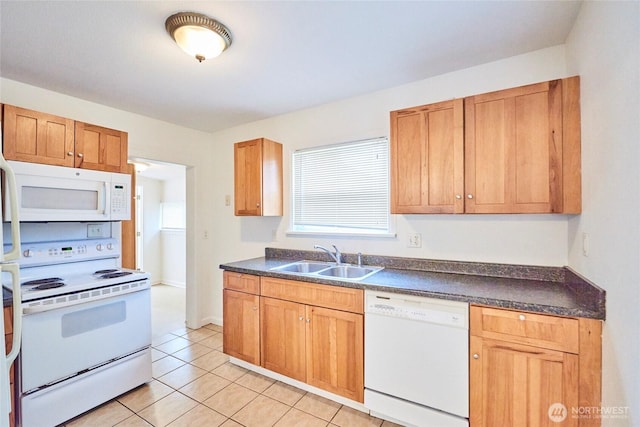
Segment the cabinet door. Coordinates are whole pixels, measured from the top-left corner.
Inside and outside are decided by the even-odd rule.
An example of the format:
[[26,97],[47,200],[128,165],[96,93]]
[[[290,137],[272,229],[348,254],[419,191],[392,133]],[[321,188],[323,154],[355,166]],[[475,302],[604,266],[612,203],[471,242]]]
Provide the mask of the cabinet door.
[[223,352],[229,355],[246,361],[256,365],[260,365],[260,329],[259,296],[225,289],[223,291]]
[[578,419],[572,417],[572,408],[578,407],[578,356],[561,352],[471,336],[470,341],[470,423],[472,427],[513,426],[578,426]]
[[307,306],[308,325],[307,332],[307,383],[333,393],[341,395],[358,402],[363,402],[364,380],[363,315],[317,307]]
[[127,173],[128,141],[128,133],[88,124],[80,122],[76,122],[75,127],[75,167],[89,169],[123,173]]
[[465,98],[465,171],[466,211],[470,213],[529,213],[562,212],[563,117],[562,112],[562,85],[560,80],[547,82]]
[[261,335],[262,367],[301,381],[306,381],[305,358],[305,305],[271,298],[261,297]]
[[464,209],[464,201],[462,197],[464,189],[463,132],[463,100],[460,99],[391,112],[391,209],[392,213],[462,213]]
[[3,152],[5,159],[70,167],[74,167],[74,121],[69,119],[4,104],[3,131]]
[[257,216],[262,215],[262,147],[261,140],[257,139],[240,143],[234,144],[234,168],[235,208],[235,215],[241,215]]

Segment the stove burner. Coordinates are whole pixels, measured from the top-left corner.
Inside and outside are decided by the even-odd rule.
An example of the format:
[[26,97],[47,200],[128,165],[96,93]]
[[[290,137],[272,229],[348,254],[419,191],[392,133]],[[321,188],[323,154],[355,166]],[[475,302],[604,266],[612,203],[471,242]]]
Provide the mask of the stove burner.
[[30,290],[43,290],[61,287],[65,285],[61,278],[44,278],[40,279],[28,281],[22,284],[27,286],[36,285]]
[[109,273],[111,273],[119,271],[118,269],[106,269],[102,270],[99,270],[94,272],[93,274],[96,275],[101,275]]
[[115,270],[115,272],[104,274],[100,276],[100,278],[105,279],[116,278],[132,274],[131,272],[121,271],[119,271]]
[[45,283],[31,288],[31,290],[43,290],[61,287],[65,285],[63,282],[52,282],[48,283]]

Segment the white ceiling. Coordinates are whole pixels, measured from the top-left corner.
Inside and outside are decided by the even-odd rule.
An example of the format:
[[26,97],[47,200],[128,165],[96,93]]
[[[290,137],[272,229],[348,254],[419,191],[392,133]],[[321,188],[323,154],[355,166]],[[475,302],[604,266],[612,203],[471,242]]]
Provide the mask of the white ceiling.
[[[210,132],[329,102],[424,79],[436,75],[563,43],[572,27],[581,4],[574,1],[212,1],[187,2],[163,1],[2,1],[0,5],[0,76],[127,111]],[[222,22],[232,31],[232,46],[218,58],[199,63],[182,52],[164,30],[165,18],[178,11],[194,11],[206,14]]]

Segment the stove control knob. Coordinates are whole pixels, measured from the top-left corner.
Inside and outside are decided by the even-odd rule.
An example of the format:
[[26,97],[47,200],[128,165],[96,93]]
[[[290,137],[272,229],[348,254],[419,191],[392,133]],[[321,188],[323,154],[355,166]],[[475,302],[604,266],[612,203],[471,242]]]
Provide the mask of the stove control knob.
[[108,243],[107,245],[107,249],[110,250],[114,249],[113,248],[113,244],[112,243]]
[[102,251],[103,247],[103,245],[101,244],[97,244],[96,248],[98,251]]
[[26,257],[32,257],[33,255],[33,251],[31,249],[27,249],[23,251],[23,256]]

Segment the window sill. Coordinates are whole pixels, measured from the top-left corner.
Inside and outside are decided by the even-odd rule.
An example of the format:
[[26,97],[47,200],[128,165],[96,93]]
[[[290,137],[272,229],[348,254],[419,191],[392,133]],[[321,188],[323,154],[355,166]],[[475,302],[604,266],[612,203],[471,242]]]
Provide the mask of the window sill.
[[378,238],[396,238],[396,233],[390,232],[379,233],[367,232],[362,232],[362,233],[350,231],[335,231],[327,230],[319,231],[321,230],[307,231],[291,230],[287,230],[285,234],[288,236],[320,236],[343,237],[355,237]]

